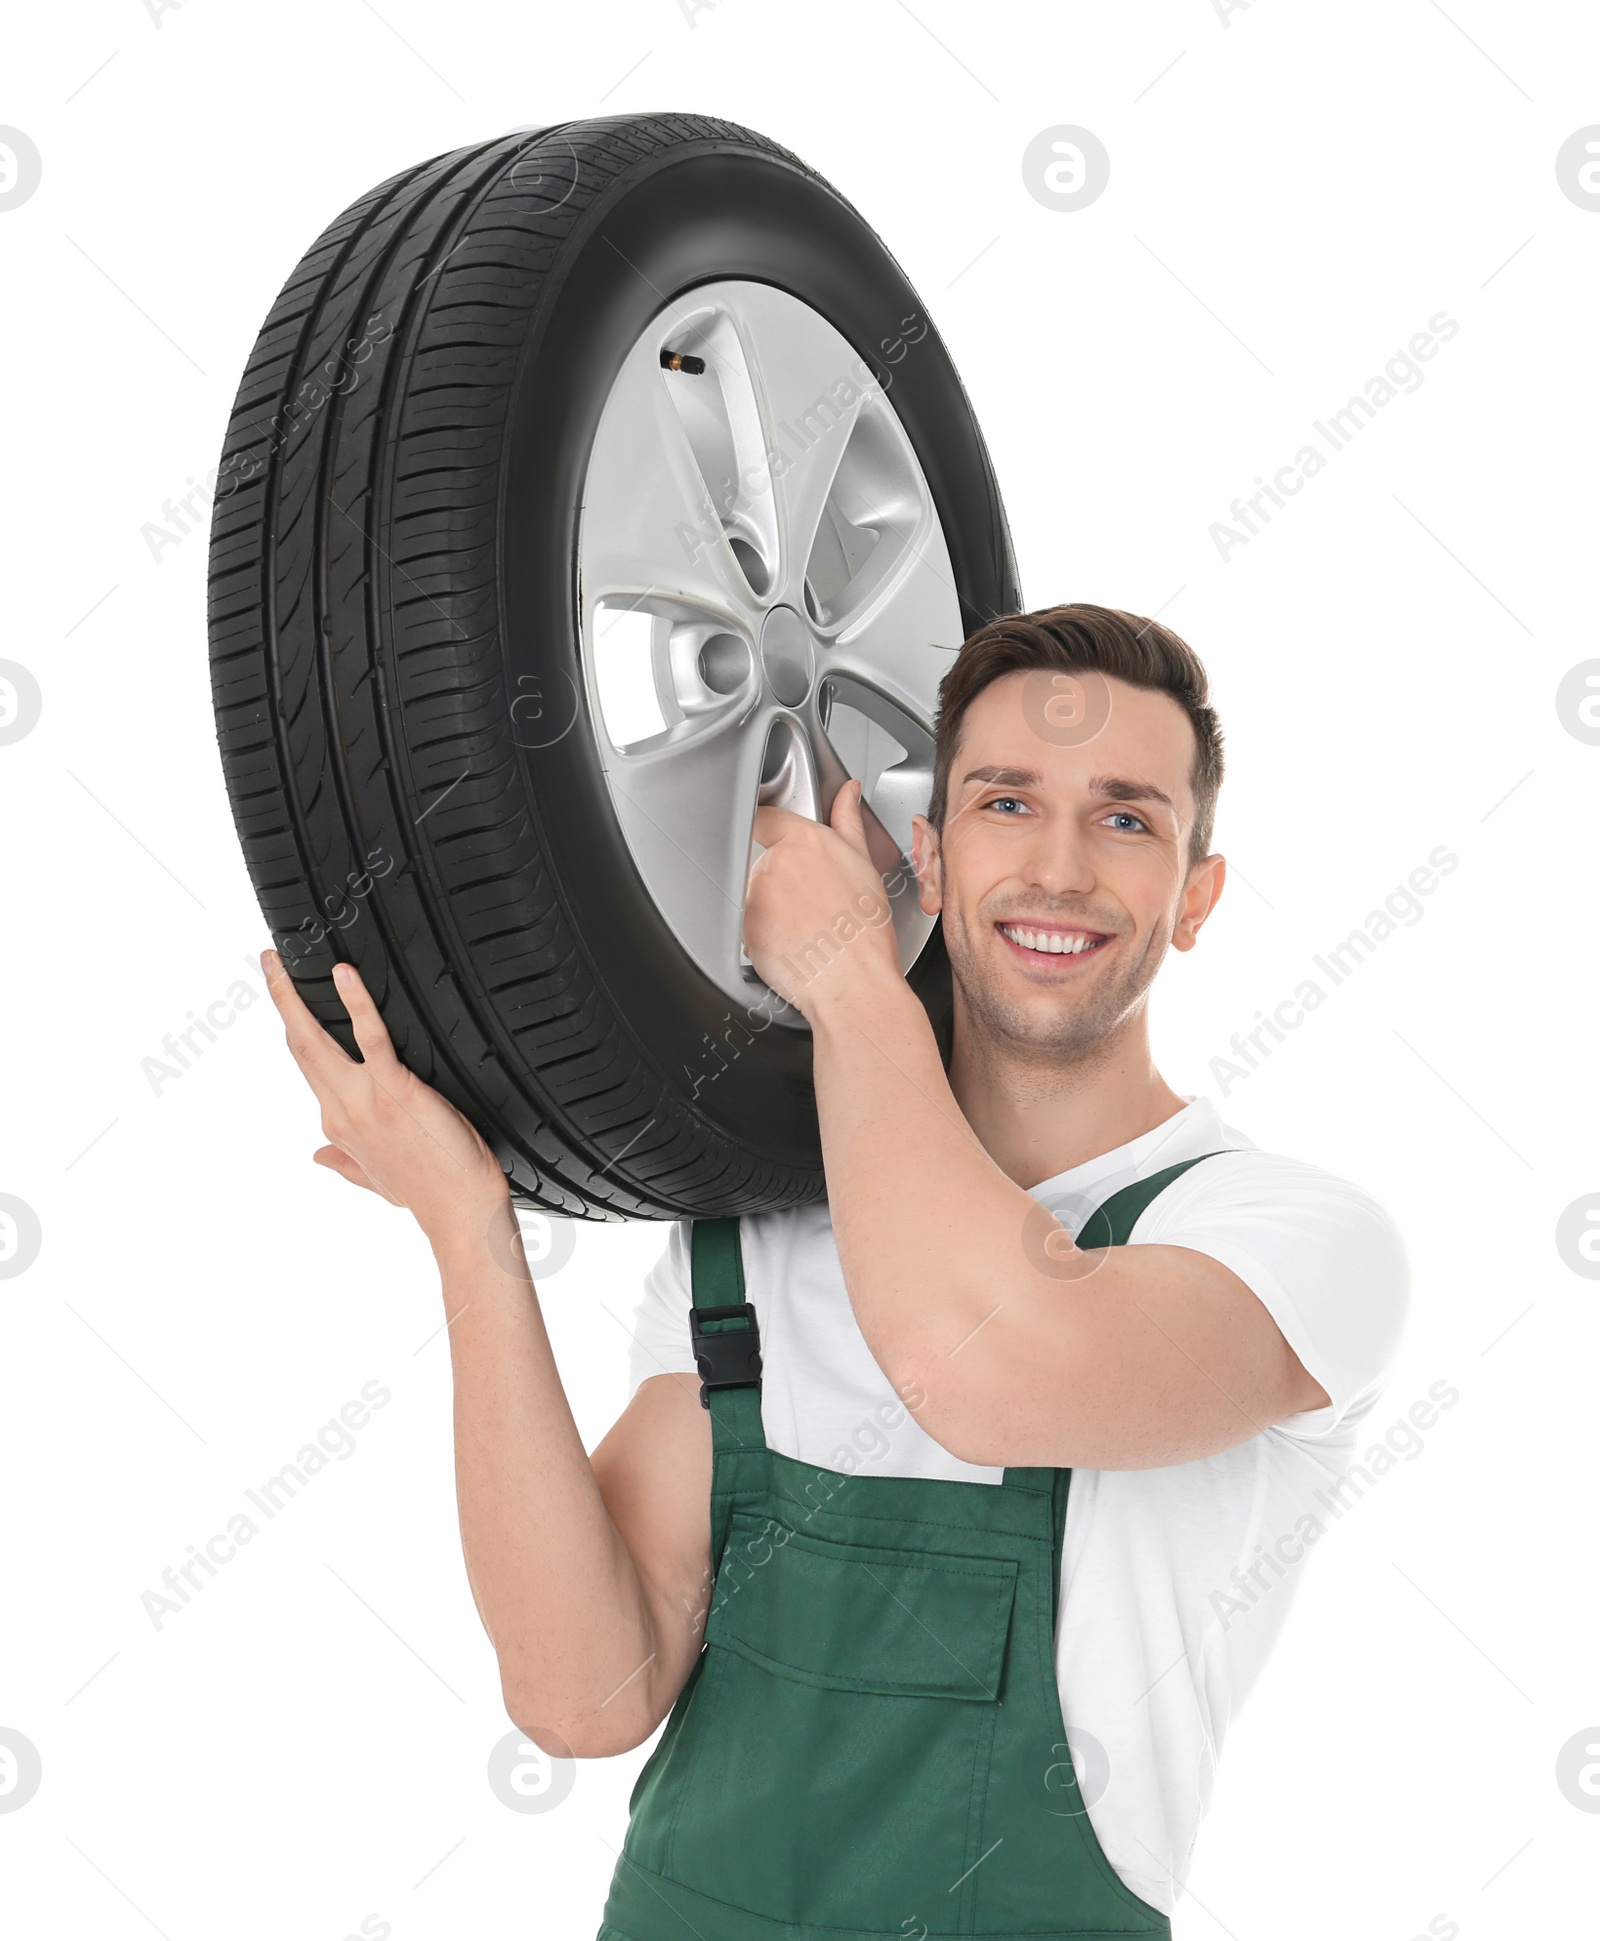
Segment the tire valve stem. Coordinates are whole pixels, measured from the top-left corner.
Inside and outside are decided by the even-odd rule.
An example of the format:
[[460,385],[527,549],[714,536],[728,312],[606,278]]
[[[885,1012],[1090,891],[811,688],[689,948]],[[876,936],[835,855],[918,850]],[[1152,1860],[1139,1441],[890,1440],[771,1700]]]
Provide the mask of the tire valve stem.
[[660,356],[660,364],[663,369],[694,375],[703,374],[706,368],[705,360],[695,355],[662,349]]

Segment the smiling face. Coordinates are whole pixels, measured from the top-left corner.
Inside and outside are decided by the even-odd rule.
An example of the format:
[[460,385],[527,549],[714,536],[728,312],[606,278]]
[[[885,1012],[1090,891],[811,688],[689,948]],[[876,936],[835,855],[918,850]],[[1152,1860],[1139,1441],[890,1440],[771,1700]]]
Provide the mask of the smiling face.
[[940,914],[955,984],[957,1025],[997,1042],[1076,1062],[1100,1054],[1141,1007],[1168,945],[1187,951],[1220,891],[1224,870],[1220,855],[1189,862],[1196,738],[1185,711],[1170,695],[1091,675],[1104,724],[1080,741],[1054,729],[1047,704],[1041,713],[1037,674],[1014,672],[995,680],[973,698],[961,722],[942,833],[918,817],[916,851],[922,908]]

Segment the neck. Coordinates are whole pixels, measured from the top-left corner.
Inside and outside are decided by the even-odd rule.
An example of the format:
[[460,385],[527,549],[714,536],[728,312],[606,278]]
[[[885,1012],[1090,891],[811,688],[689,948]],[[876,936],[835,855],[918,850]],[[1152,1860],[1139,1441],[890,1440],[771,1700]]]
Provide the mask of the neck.
[[992,1036],[976,1026],[956,985],[949,1080],[960,1109],[985,1150],[1014,1183],[1026,1189],[1150,1132],[1183,1108],[1185,1101],[1164,1082],[1151,1059],[1145,1006],[1141,1001],[1119,1026],[1085,1053],[1043,1054],[1037,1047]]

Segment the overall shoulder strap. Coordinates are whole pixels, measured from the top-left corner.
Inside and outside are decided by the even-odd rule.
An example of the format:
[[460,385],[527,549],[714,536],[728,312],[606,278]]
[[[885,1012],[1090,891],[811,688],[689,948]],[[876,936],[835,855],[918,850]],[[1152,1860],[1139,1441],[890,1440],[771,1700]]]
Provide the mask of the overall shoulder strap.
[[760,1411],[761,1360],[759,1331],[754,1307],[746,1300],[738,1219],[698,1219],[691,1224],[691,1343],[701,1380],[700,1399],[712,1416],[714,1452],[765,1448]]
[[1202,1160],[1220,1155],[1215,1151],[1174,1164],[1144,1179],[1136,1181],[1111,1196],[1090,1215],[1077,1236],[1076,1245],[1082,1249],[1127,1244],[1133,1228],[1144,1211],[1167,1186]]
[[[1204,1159],[1219,1155],[1214,1152],[1179,1162],[1116,1192],[1091,1213],[1077,1236],[1076,1246],[1083,1248],[1126,1244],[1140,1215],[1166,1186]],[[1003,1477],[1005,1485],[1054,1495],[1056,1556],[1060,1558],[1070,1471],[1045,1467],[1006,1467]]]
[[696,1219],[691,1224],[692,1297],[695,1309],[744,1304],[745,1294],[738,1220],[734,1218]]

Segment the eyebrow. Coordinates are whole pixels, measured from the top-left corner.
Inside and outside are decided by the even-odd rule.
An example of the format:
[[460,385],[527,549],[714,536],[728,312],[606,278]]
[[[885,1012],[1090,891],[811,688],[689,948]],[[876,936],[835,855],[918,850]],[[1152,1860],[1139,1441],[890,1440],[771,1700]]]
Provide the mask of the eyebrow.
[[963,786],[968,783],[977,782],[988,785],[997,784],[1020,787],[1037,786],[1043,781],[1040,772],[1032,769],[986,766],[969,771],[963,778]]
[[[1091,777],[1087,785],[1090,794],[1105,800],[1159,803],[1176,815],[1176,805],[1169,794],[1147,780],[1097,775]],[[970,783],[1016,787],[1039,787],[1044,779],[1038,770],[1028,768],[985,766],[967,772],[963,779],[963,786]]]

